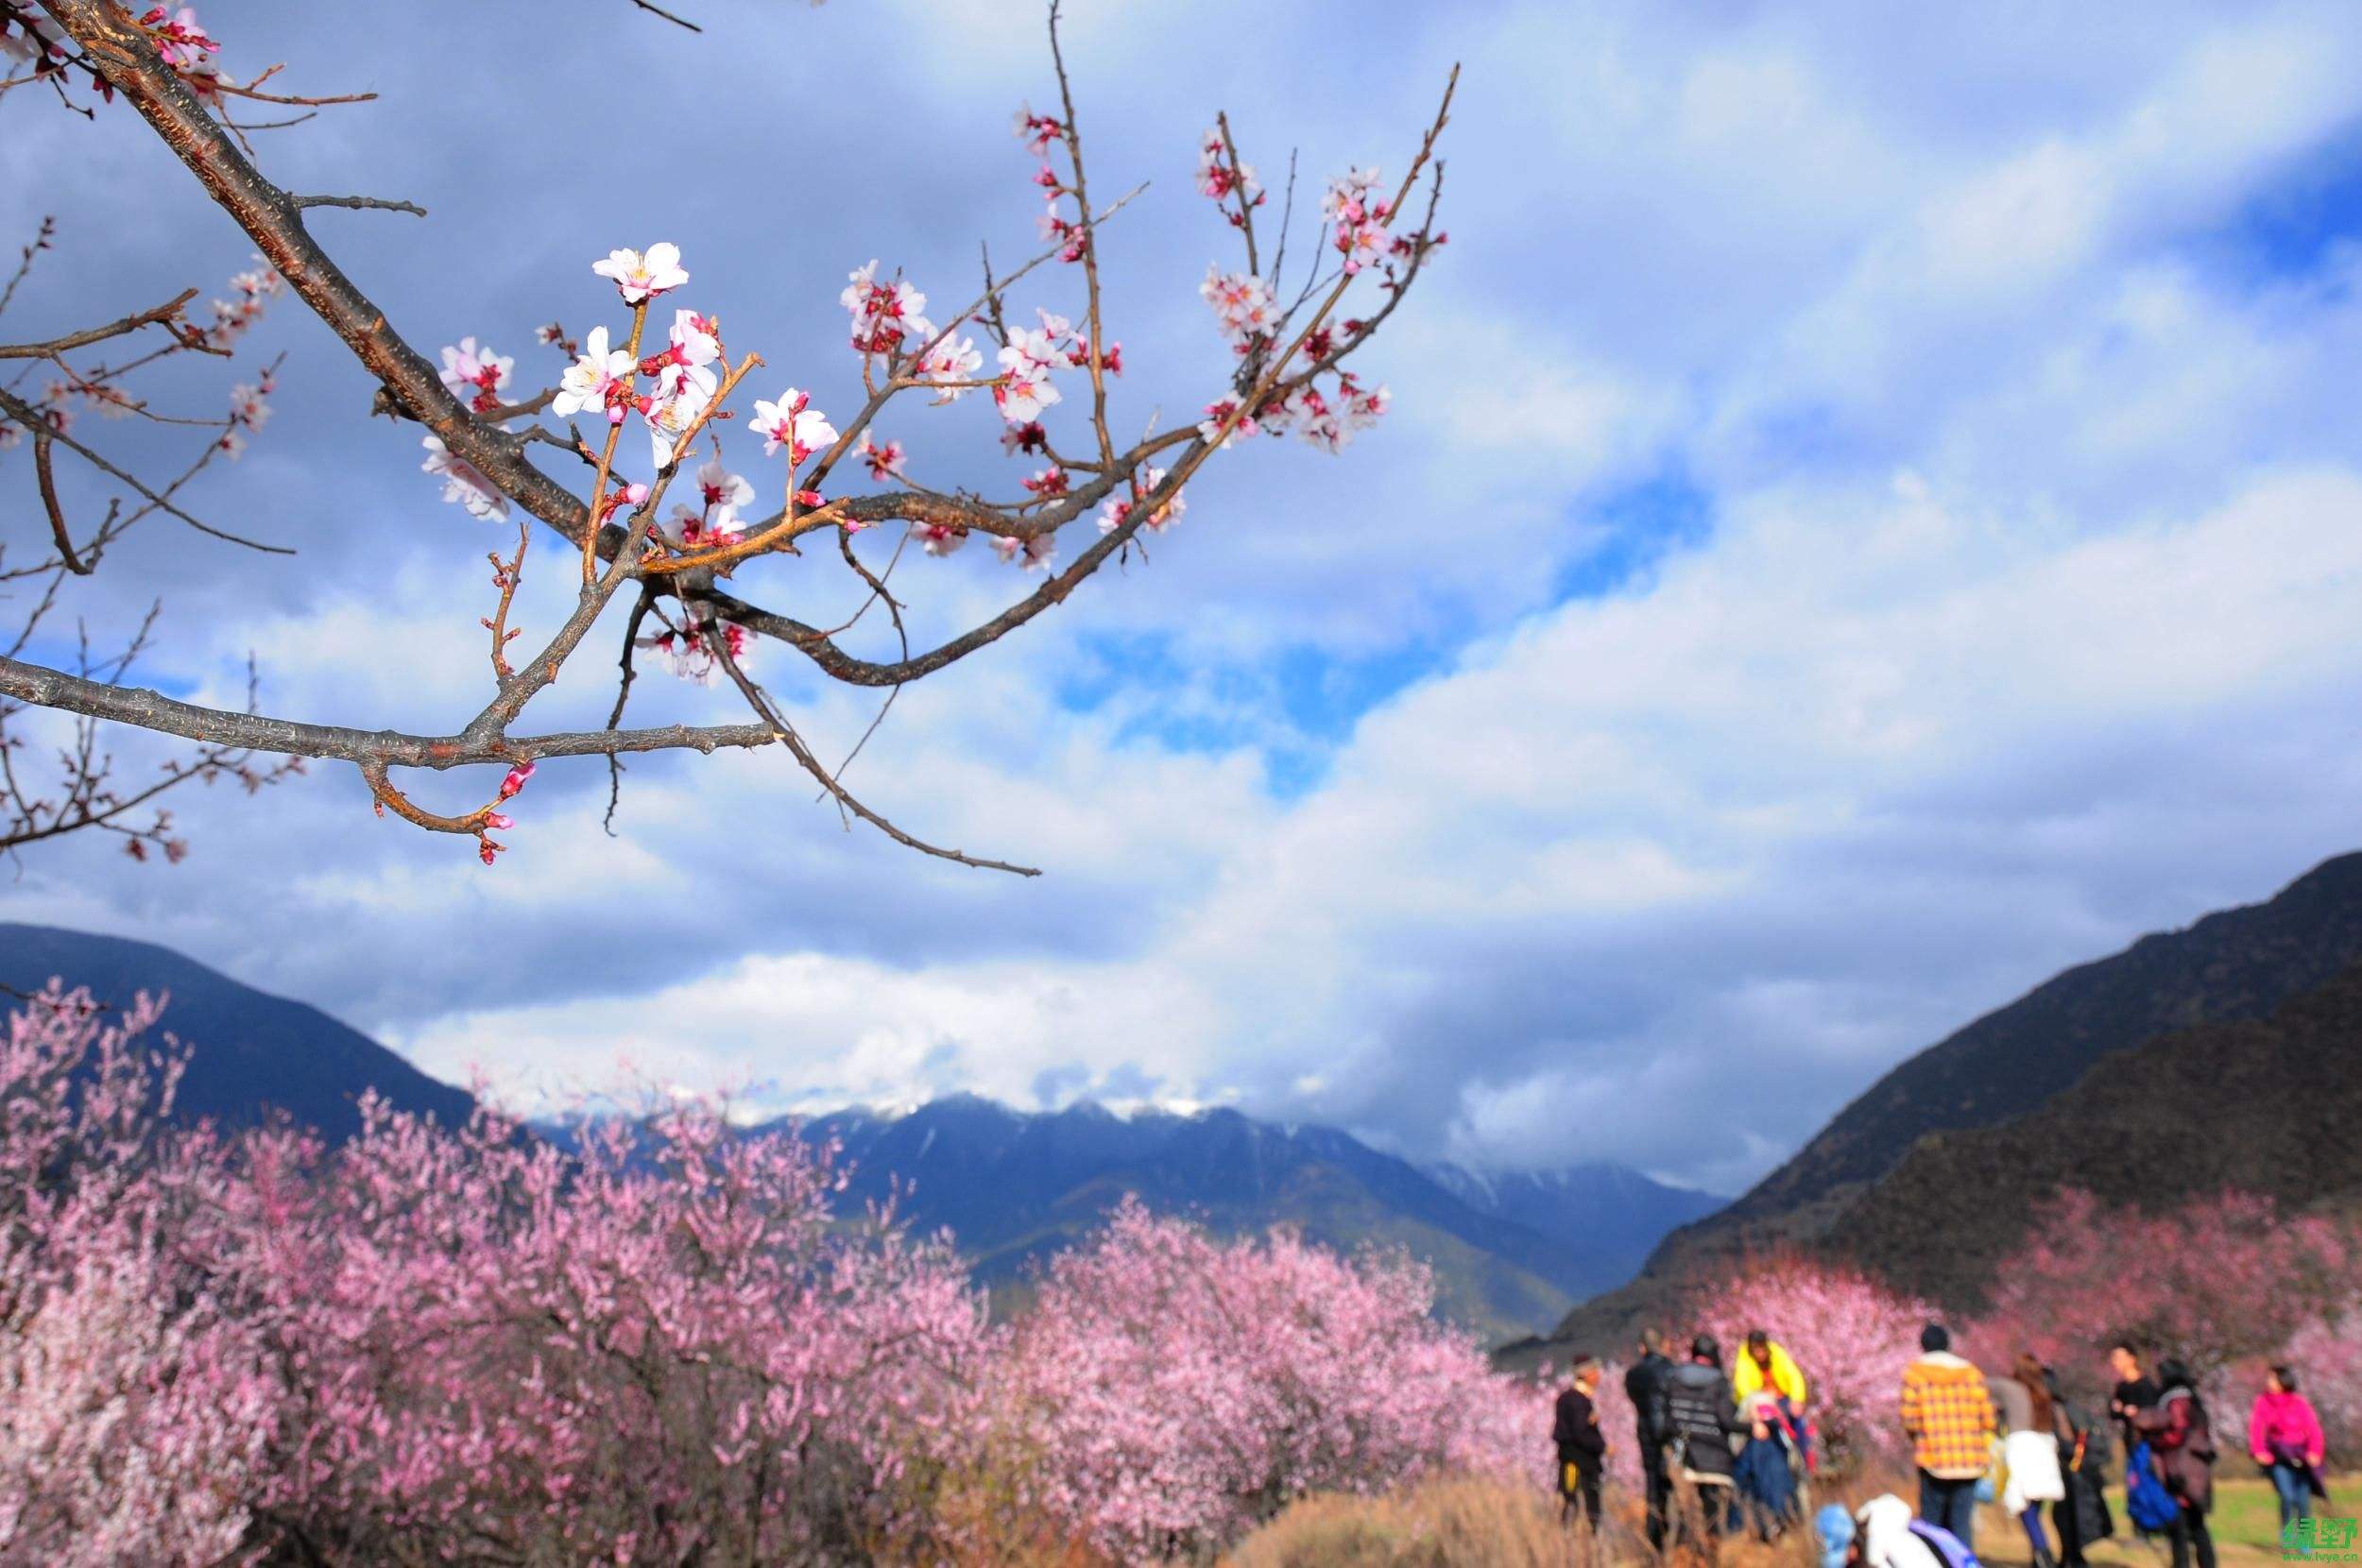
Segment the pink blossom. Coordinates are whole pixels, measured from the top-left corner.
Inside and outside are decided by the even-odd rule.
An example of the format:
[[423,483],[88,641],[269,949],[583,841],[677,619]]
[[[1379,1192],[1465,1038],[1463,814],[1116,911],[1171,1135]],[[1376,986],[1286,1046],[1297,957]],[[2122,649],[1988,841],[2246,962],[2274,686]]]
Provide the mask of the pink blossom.
[[1213,309],[1222,331],[1234,347],[1243,351],[1258,342],[1269,339],[1277,329],[1279,314],[1272,286],[1258,276],[1245,273],[1224,273],[1211,264],[1200,287],[1201,298]]
[[1045,155],[1052,143],[1064,135],[1064,127],[1054,118],[1035,114],[1028,103],[1020,106],[1014,118],[1014,132],[1035,156]]
[[1236,399],[1224,399],[1206,405],[1206,418],[1197,427],[1202,437],[1208,442],[1218,441],[1225,449],[1258,434],[1259,426],[1252,414],[1241,416],[1224,431],[1224,426],[1239,406]]
[[503,779],[497,793],[497,799],[504,801],[510,799],[519,793],[535,774],[538,764],[532,760],[512,766]]
[[791,385],[777,401],[757,400],[751,429],[763,436],[765,456],[774,454],[783,447],[789,449],[791,468],[799,467],[814,452],[834,444],[839,435],[820,412],[808,408],[808,395]]
[[870,433],[864,431],[855,452],[866,466],[873,481],[882,483],[889,479],[904,478],[906,454],[899,440],[889,440],[881,446],[873,443]]
[[443,501],[463,505],[471,515],[484,520],[495,520],[506,517],[507,503],[492,483],[469,462],[450,452],[439,438],[430,434],[421,439],[428,455],[421,466],[422,471],[442,476],[445,482]]
[[[971,338],[948,336],[922,354],[909,372],[918,381],[935,383],[973,382],[984,362]],[[953,401],[964,396],[975,387],[963,385],[943,385],[936,401]]]
[[1343,268],[1349,275],[1392,254],[1394,241],[1385,227],[1392,215],[1391,203],[1377,191],[1381,177],[1376,168],[1355,168],[1331,182],[1323,203],[1324,217],[1334,226],[1333,247],[1343,255]]
[[874,281],[879,263],[874,259],[849,275],[850,284],[840,294],[840,301],[851,315],[851,346],[864,353],[896,353],[908,345],[923,344],[934,336],[934,329],[923,315],[927,297],[905,281],[897,280],[882,285]]
[[613,249],[605,260],[593,263],[593,272],[614,281],[625,302],[636,304],[687,282],[690,275],[679,265],[680,254],[676,246],[669,242],[659,242],[643,252],[624,248]]
[[553,401],[553,411],[562,418],[592,410],[604,410],[610,423],[621,423],[628,411],[634,382],[634,366],[630,352],[620,349],[609,350],[608,330],[603,324],[588,332],[583,354],[563,372],[558,392]]
[[443,367],[439,374],[444,386],[478,413],[488,412],[502,404],[498,394],[508,386],[513,359],[499,356],[488,346],[480,347],[474,337],[465,337],[457,347],[445,347],[441,351]]
[[673,465],[680,442],[704,413],[714,398],[710,373],[701,380],[685,367],[675,367],[683,371],[679,379],[659,385],[659,393],[646,399],[641,414],[650,432],[653,463],[660,470]]
[[1026,572],[1039,571],[1047,573],[1054,564],[1056,556],[1056,541],[1054,534],[1043,531],[1021,539],[1002,536],[993,538],[994,547],[1003,564],[1017,564]]
[[939,523],[912,522],[908,530],[908,537],[918,540],[924,553],[933,556],[947,556],[956,552],[967,539],[967,530]]
[[[1112,533],[1126,521],[1138,503],[1146,499],[1166,477],[1166,469],[1151,465],[1132,481],[1133,495],[1129,496],[1112,496],[1103,504],[1099,517],[1099,531],[1104,535]],[[1146,530],[1161,534],[1186,511],[1186,498],[1177,490],[1141,524]]]

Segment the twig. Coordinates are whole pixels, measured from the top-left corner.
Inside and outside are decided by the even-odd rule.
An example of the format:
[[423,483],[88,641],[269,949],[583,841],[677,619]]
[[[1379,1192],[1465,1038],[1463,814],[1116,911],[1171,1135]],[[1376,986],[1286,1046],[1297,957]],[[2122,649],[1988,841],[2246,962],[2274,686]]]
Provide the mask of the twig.
[[39,492],[51,526],[54,539],[66,570],[77,575],[89,575],[93,564],[81,562],[77,556],[55,488],[50,452],[53,433],[44,425],[35,425],[33,435],[33,456]]
[[318,207],[333,207],[358,210],[380,210],[406,213],[422,218],[428,216],[427,210],[406,200],[352,196],[291,196],[292,204],[300,211]]
[[704,29],[700,26],[685,19],[647,0],[630,0],[637,8],[678,26],[693,32],[702,33]]
[[198,290],[192,286],[160,306],[128,315],[111,323],[42,343],[19,345],[0,345],[0,359],[43,358],[128,333],[153,323],[168,325]]
[[841,807],[873,826],[899,844],[931,856],[983,869],[997,870],[1026,878],[1038,877],[1041,870],[967,855],[962,851],[940,847],[916,839],[862,803],[832,777],[759,688],[752,683],[733,659],[717,622],[708,619],[702,630],[709,650],[747,702],[803,767],[835,798]]
[[[151,504],[207,535],[267,554],[292,555],[298,553],[291,547],[270,545],[240,537],[200,521],[68,435],[50,430],[51,437],[116,480],[131,487]],[[39,410],[6,390],[0,390],[0,411],[29,430],[49,430],[47,422]]]

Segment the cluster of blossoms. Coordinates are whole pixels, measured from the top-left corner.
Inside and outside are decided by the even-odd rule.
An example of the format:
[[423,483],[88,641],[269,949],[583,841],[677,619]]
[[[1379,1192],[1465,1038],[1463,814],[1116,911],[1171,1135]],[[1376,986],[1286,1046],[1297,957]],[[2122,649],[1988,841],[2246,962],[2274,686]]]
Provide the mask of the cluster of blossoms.
[[1252,165],[1234,160],[1221,127],[1209,128],[1201,140],[1197,182],[1199,194],[1217,202],[1233,227],[1243,227],[1247,212],[1265,203],[1266,196]]
[[[197,19],[193,8],[155,6],[143,12],[136,23],[154,44],[162,60],[203,100],[217,103],[220,89],[238,85],[221,70],[217,58],[219,46]],[[21,64],[30,65],[35,77],[61,73],[73,60],[71,39],[60,26],[28,0],[0,0],[0,54]],[[93,69],[90,79],[103,97],[112,100],[112,87]]]
[[[1049,379],[1053,370],[1088,367],[1092,350],[1088,339],[1076,333],[1070,319],[1046,311],[1039,311],[1040,328],[1012,330],[997,357],[1003,371],[993,386],[993,397],[1005,420],[1020,431],[1037,430],[1040,412],[1061,401],[1061,394]],[[1121,374],[1121,344],[1109,344],[1100,362],[1108,373]]]
[[[693,605],[684,610],[684,624],[677,628],[668,624],[654,635],[641,639],[638,645],[660,654],[675,675],[699,685],[711,685],[721,669],[707,640],[706,630],[711,623],[702,607]],[[751,646],[748,634],[735,622],[721,622],[718,628],[731,662],[744,665]]]
[[1332,453],[1340,452],[1355,435],[1373,424],[1387,412],[1392,398],[1386,385],[1365,390],[1349,372],[1337,371],[1332,390],[1325,395],[1313,382],[1290,394],[1280,407],[1293,431],[1303,439]]
[[36,76],[61,69],[69,55],[69,39],[58,24],[27,0],[0,0],[0,51],[17,63],[33,65]]
[[[994,537],[993,546],[1003,564],[1014,564],[1028,571],[1047,571],[1054,565],[1056,557],[1056,540],[1053,534],[1043,532],[1020,539],[1004,536]],[[931,548],[929,554],[949,554],[948,550],[937,551]]]
[[261,266],[233,275],[228,281],[235,298],[231,300],[214,299],[211,304],[214,319],[201,332],[205,347],[215,349],[228,349],[263,316],[268,300],[282,290],[284,280],[258,255],[253,258]]
[[693,509],[684,502],[676,503],[673,516],[676,542],[687,548],[710,548],[730,545],[743,537],[741,510],[755,502],[755,488],[745,477],[728,470],[717,456],[701,466],[695,476],[699,493],[699,504]]
[[217,442],[218,449],[234,461],[247,446],[247,432],[259,430],[267,420],[272,411],[267,400],[277,389],[272,368],[265,367],[254,383],[237,383],[231,388],[227,427]]
[[848,274],[848,285],[840,293],[840,302],[850,314],[850,345],[864,355],[883,355],[891,362],[900,358],[902,374],[939,388],[938,402],[955,401],[973,389],[984,360],[973,340],[950,330],[940,333],[924,314],[927,296],[906,281],[898,278],[882,284],[877,281],[877,259]]
[[1043,239],[1057,246],[1060,261],[1070,264],[1081,260],[1090,245],[1085,213],[1070,219],[1061,213],[1059,203],[1071,194],[1047,160],[1050,146],[1066,136],[1065,126],[1053,117],[1035,113],[1028,103],[1018,110],[1013,120],[1013,132],[1031,153],[1042,160],[1033,180],[1044,193],[1045,210],[1037,221]]
[[506,389],[511,378],[513,359],[498,355],[488,345],[480,347],[474,337],[468,336],[455,346],[441,349],[443,367],[438,375],[443,386],[479,414],[488,414],[501,407],[503,401],[499,394]]
[[1259,276],[1241,272],[1224,273],[1211,263],[1198,292],[1214,312],[1222,332],[1237,353],[1243,355],[1271,341],[1282,319],[1273,286]]
[[[1133,494],[1129,496],[1112,496],[1103,504],[1099,516],[1099,528],[1103,535],[1111,534],[1129,519],[1137,503],[1145,500],[1166,477],[1167,469],[1150,465],[1133,482]],[[1186,511],[1186,497],[1177,491],[1146,519],[1142,526],[1151,532],[1161,534]]]
[[1386,227],[1395,213],[1391,201],[1378,193],[1379,170],[1356,168],[1331,182],[1323,203],[1324,219],[1333,226],[1332,245],[1342,257],[1343,269],[1349,275],[1386,258],[1405,243],[1395,239]]
[[850,345],[861,353],[893,355],[931,341],[936,332],[925,316],[926,296],[906,281],[898,279],[883,284],[875,281],[879,262],[874,259],[849,274],[848,286],[840,293],[840,303],[851,314]]

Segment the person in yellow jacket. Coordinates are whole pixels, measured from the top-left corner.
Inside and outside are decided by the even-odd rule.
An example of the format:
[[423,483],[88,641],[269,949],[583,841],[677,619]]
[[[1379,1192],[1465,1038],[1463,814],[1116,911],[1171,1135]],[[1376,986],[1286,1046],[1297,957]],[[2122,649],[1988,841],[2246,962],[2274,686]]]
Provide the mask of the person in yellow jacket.
[[1738,1404],[1746,1405],[1752,1395],[1767,1389],[1775,1396],[1788,1400],[1791,1415],[1801,1415],[1806,1403],[1807,1382],[1786,1348],[1770,1339],[1767,1332],[1757,1327],[1747,1335],[1743,1355],[1738,1357],[1731,1374],[1734,1393]]

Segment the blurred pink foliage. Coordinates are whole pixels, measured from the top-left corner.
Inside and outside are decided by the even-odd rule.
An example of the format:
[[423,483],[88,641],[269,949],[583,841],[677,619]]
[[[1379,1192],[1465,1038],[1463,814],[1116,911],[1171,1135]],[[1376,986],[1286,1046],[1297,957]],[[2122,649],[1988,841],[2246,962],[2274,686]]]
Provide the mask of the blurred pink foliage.
[[1283,1233],[1229,1242],[1126,1201],[1095,1240],[1053,1261],[1035,1306],[1020,1321],[994,1394],[999,1419],[1030,1438],[1030,1501],[1123,1561],[1154,1561],[1220,1546],[1308,1491],[1377,1491],[1446,1471],[1536,1475],[1549,1463],[1548,1392],[1494,1375],[1474,1342],[1434,1322],[1429,1273],[1403,1257],[1374,1253],[1350,1260]]
[[1996,1364],[2029,1350],[2086,1392],[2097,1389],[2108,1346],[2123,1338],[2158,1355],[2178,1355],[2221,1398],[2230,1391],[2220,1376],[2236,1364],[2277,1354],[2308,1323],[2353,1298],[2362,1265],[2350,1228],[2325,1216],[2282,1214],[2268,1198],[2237,1192],[2181,1201],[2160,1213],[2104,1206],[2089,1193],[2069,1190],[2034,1214],[2026,1243],[2010,1257],[1994,1284],[1991,1309],[1970,1334],[1973,1352]]

